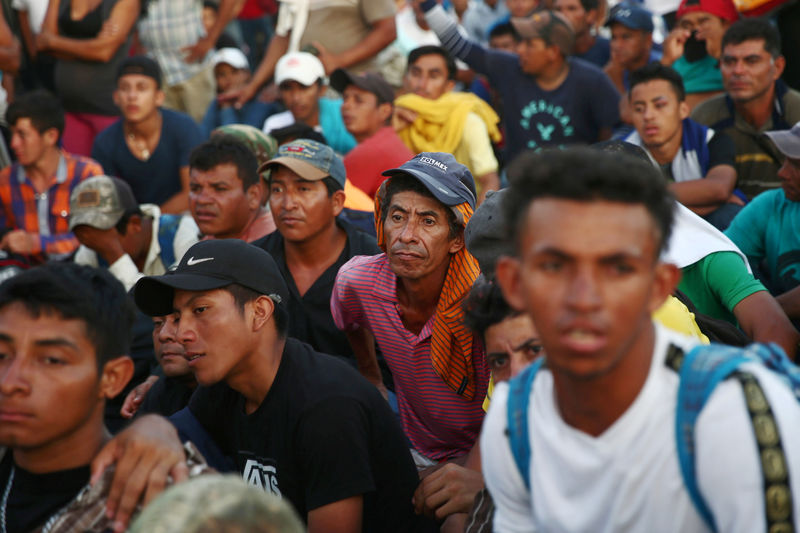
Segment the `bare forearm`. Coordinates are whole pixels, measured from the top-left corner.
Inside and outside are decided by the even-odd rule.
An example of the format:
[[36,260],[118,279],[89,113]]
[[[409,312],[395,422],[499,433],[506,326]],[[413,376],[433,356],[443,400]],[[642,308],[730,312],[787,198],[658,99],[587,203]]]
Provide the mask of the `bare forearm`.
[[673,183],[669,184],[669,188],[680,202],[688,207],[699,206],[718,206],[728,200],[734,187],[736,179],[736,174],[734,168],[727,167],[723,169],[712,168],[705,178]]
[[484,201],[487,192],[491,190],[494,191],[500,190],[500,180],[497,172],[490,172],[478,177],[477,180],[481,186],[481,191],[480,196],[478,199],[478,205]]
[[340,68],[346,68],[371,58],[376,55],[396,39],[396,28],[394,18],[387,18],[374,22],[371,31],[364,38],[364,39],[355,46],[338,54]]
[[800,319],[800,285],[776,297],[776,300],[786,314],[791,319]]
[[249,84],[256,89],[269,81],[273,77],[276,64],[279,58],[287,52],[289,43],[289,37],[274,35],[269,44],[265,55],[253,76]]
[[379,388],[383,388],[382,378],[376,355],[374,337],[370,331],[362,327],[357,330],[345,333],[349,341],[354,353],[359,371],[365,378]]
[[760,291],[750,295],[741,301],[734,307],[733,311],[740,325],[745,333],[756,342],[773,342],[782,347],[790,358],[795,359],[798,341],[800,343],[800,334],[794,327],[778,302],[766,291]]
[[208,30],[208,38],[215,42],[222,33],[229,22],[239,14],[246,0],[221,0],[219,3],[217,19],[212,27]]

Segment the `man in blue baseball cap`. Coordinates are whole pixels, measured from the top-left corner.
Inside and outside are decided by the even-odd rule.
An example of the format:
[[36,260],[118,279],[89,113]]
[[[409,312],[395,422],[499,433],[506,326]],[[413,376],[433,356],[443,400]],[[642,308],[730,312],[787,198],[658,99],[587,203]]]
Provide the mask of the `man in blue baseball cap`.
[[464,227],[472,215],[475,204],[475,186],[471,173],[450,154],[422,152],[399,167],[384,172],[388,177],[377,193],[375,218],[379,246],[385,253],[371,257],[354,257],[339,270],[331,301],[331,308],[336,325],[347,334],[364,375],[381,389],[374,350],[376,341],[393,375],[401,421],[419,468],[465,456],[473,446],[483,419],[482,405],[488,382],[488,370],[480,341],[464,325],[461,303],[479,274],[478,262],[464,247]]
[[640,6],[624,3],[617,6],[612,10],[606,23],[611,32],[610,48],[611,52],[611,58],[604,70],[620,92],[624,94],[629,88],[628,74],[660,58],[660,54],[653,50],[652,34],[654,27],[651,13]]

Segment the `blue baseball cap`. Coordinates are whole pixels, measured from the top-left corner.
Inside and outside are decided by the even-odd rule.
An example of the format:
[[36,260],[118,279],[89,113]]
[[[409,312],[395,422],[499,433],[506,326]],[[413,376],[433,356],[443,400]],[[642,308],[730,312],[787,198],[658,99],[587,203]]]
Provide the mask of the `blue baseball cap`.
[[647,10],[641,7],[627,3],[622,3],[612,9],[605,26],[609,26],[614,23],[618,23],[630,29],[643,31],[649,33],[653,32],[654,26],[651,13]]
[[382,175],[387,176],[408,175],[420,181],[433,195],[437,199],[447,206],[454,206],[466,202],[474,209],[476,202],[476,193],[474,180],[472,174],[466,166],[457,162],[453,154],[437,152],[422,152],[399,167],[384,171]]
[[262,173],[274,166],[281,165],[290,169],[305,180],[316,181],[331,176],[343,189],[346,181],[346,172],[342,160],[329,146],[310,139],[297,139],[297,140],[281,145],[275,157],[260,166],[257,172]]

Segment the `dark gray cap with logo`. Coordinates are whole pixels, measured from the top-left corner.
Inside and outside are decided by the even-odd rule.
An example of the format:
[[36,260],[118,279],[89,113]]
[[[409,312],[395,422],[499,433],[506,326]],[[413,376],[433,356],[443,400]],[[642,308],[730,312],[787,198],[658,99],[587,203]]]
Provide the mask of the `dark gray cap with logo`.
[[458,163],[452,154],[439,152],[422,152],[399,167],[385,171],[381,174],[385,176],[407,175],[417,179],[430,191],[433,196],[447,206],[454,206],[465,202],[474,208],[476,203],[476,193],[474,179],[470,171],[465,165]]

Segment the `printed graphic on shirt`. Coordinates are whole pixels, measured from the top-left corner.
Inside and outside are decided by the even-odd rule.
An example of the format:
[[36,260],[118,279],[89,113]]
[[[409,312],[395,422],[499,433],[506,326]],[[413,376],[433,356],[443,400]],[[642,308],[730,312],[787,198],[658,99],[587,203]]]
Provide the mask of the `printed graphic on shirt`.
[[527,143],[527,148],[537,150],[541,149],[544,145],[552,146],[556,143],[563,143],[575,134],[571,117],[567,114],[562,106],[556,105],[543,99],[530,101],[521,111],[520,125],[526,130],[534,132]]
[[239,454],[244,463],[243,478],[249,485],[259,488],[278,497],[283,497],[278,486],[277,469],[276,463],[274,460],[256,456],[248,452],[240,451]]
[[781,287],[784,291],[792,289],[800,284],[800,250],[791,250],[779,255],[777,262],[777,270],[780,274]]

